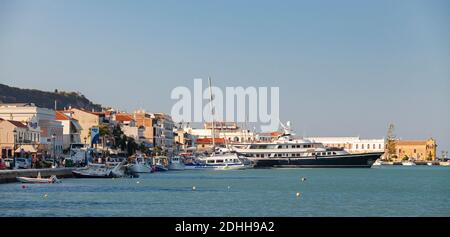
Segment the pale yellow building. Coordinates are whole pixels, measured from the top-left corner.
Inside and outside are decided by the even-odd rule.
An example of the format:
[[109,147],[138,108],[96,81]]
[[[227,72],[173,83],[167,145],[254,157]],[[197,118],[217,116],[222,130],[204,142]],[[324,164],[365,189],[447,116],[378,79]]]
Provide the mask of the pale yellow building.
[[427,140],[399,140],[395,141],[395,145],[397,160],[401,160],[410,159],[424,161],[432,161],[436,160],[436,146],[437,148],[436,141],[431,138]]
[[18,121],[9,120],[5,120],[0,118],[0,158],[10,158],[14,157],[14,153],[26,153],[29,155],[36,155],[39,143],[40,137],[40,129],[36,129]]
[[61,111],[59,111],[65,114],[65,115],[69,117],[77,120],[80,127],[81,127],[80,136],[81,141],[88,144],[90,143],[90,139],[89,132],[92,127],[101,125],[100,124],[100,116],[97,114],[88,111],[75,108],[70,108],[69,110]]

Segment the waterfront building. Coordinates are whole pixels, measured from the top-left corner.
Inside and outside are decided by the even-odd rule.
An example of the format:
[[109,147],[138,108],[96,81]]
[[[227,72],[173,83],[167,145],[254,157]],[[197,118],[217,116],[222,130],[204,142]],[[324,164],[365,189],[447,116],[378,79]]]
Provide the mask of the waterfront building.
[[141,127],[141,135],[139,135],[140,139],[145,140],[151,144],[147,144],[151,147],[157,147],[169,155],[173,154],[174,148],[174,123],[172,119],[169,115],[162,113],[148,113],[143,110],[138,110],[133,113],[133,118],[135,122],[136,127]]
[[176,128],[174,134],[175,135],[174,138],[175,142],[177,151],[180,152],[185,152],[189,151],[196,150],[196,145],[197,137],[193,135],[188,133],[181,128]]
[[54,155],[58,156],[62,154],[63,140],[63,127],[61,122],[55,120],[55,111],[50,109],[39,107],[32,103],[9,103],[5,104],[0,104],[0,118],[7,120],[18,121],[27,124],[34,128],[40,127],[39,145],[38,148],[45,156]]
[[171,116],[167,114],[163,113],[153,113],[152,116],[156,121],[155,127],[160,128],[155,131],[159,131],[159,134],[155,133],[156,137],[160,139],[160,145],[163,150],[167,152],[169,156],[173,154],[174,150],[174,146],[175,142],[174,137],[174,123]]
[[104,116],[105,115],[100,115],[92,112],[76,108],[70,108],[67,110],[61,111],[63,114],[69,117],[77,120],[79,125],[81,128],[80,134],[80,138],[85,144],[89,144],[90,142],[90,135],[89,135],[91,127],[96,127],[100,125],[103,120]]
[[[160,146],[160,139],[159,137],[161,133],[160,128],[156,125],[157,121],[156,120],[152,115],[148,113],[143,110],[136,110],[132,115],[133,120],[135,121],[135,125],[136,129],[129,129],[132,130],[136,130],[131,133],[137,134],[136,135],[140,138],[138,139],[146,143],[148,147],[153,147]],[[140,133],[139,131],[140,128]]]
[[[212,149],[213,143],[212,138],[208,137],[203,137],[205,138],[197,138],[196,141],[196,149],[198,152],[202,152],[205,151],[210,152]],[[215,138],[214,141],[216,147],[223,147],[227,144],[225,144],[225,139],[223,138]]]
[[82,142],[81,139],[81,133],[82,129],[80,125],[77,120],[67,115],[61,111],[56,111],[55,114],[55,119],[60,122],[63,126],[63,149],[65,150],[70,148],[70,144],[78,144]]
[[31,124],[28,124],[17,121],[1,119],[0,117],[0,158],[13,158],[16,152],[16,156],[27,157],[36,157],[40,140],[40,128],[31,126]]
[[426,140],[396,140],[395,145],[397,161],[411,159],[419,161],[436,161],[436,146],[437,148],[436,140],[431,138]]
[[136,127],[136,123],[131,114],[125,113],[117,113],[112,116],[112,120],[116,122],[118,124],[125,126],[132,127]]
[[[184,131],[195,136],[199,139],[210,138],[206,140],[200,140],[204,143],[207,141],[211,141],[212,135],[214,131],[214,137],[217,138],[226,139],[227,144],[251,143],[256,141],[256,134],[247,129],[242,129],[234,122],[214,122],[214,130],[211,122],[204,123],[204,128],[193,128],[189,126],[183,128]],[[206,144],[197,144],[201,147]]]
[[101,124],[111,124],[114,115],[114,111],[110,110],[106,110],[108,111],[102,111],[98,112],[94,111],[90,112],[92,114],[97,115]]
[[353,137],[305,137],[304,139],[311,140],[309,141],[323,143],[324,146],[327,147],[341,148],[351,153],[358,153],[379,152],[383,152],[385,149],[385,138],[375,139],[362,139],[358,136]]

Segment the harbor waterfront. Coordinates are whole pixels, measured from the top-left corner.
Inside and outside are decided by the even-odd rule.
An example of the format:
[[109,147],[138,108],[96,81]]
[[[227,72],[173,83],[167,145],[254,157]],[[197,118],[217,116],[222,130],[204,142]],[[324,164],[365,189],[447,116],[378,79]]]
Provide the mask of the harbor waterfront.
[[36,177],[39,173],[43,176],[47,176],[48,177],[53,175],[64,178],[73,177],[72,171],[76,168],[49,168],[47,169],[30,169],[8,170],[0,170],[0,184],[4,183],[17,182],[17,177]]
[[252,169],[221,172],[211,171],[156,172],[142,175],[138,178],[128,179],[86,179],[64,178],[60,184],[33,184],[9,183],[0,185],[0,216],[30,216],[37,217],[60,216],[307,216],[425,216],[429,217],[450,215],[450,187],[447,183],[450,178],[450,167],[436,166],[377,166],[369,169]]

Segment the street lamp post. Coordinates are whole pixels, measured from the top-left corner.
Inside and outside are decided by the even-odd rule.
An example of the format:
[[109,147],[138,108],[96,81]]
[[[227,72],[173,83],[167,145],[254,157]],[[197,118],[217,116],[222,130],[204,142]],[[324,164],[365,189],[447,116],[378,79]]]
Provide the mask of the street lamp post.
[[52,134],[52,146],[53,150],[52,148],[53,152],[53,167],[56,167],[56,147],[55,149],[56,143],[55,145],[56,141],[55,142],[56,138],[56,134]]
[[10,164],[10,167],[11,169],[14,169],[16,165],[16,153],[15,155],[16,148],[17,132],[16,130],[13,130],[13,161],[12,168]]

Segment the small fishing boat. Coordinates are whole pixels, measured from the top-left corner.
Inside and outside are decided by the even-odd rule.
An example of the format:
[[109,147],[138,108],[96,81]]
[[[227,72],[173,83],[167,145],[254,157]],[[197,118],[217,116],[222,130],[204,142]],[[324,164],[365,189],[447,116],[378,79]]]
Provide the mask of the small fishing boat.
[[113,167],[110,167],[104,164],[99,164],[89,163],[88,166],[72,171],[72,174],[77,178],[117,178],[126,176],[126,169],[125,165],[126,161],[124,161]]
[[377,159],[373,164],[373,166],[379,166],[383,165],[383,162],[381,160]]
[[439,165],[442,166],[450,166],[450,162],[446,161],[448,162],[439,162]]
[[169,170],[184,170],[185,168],[184,160],[183,157],[179,156],[174,156],[170,159],[169,164]]
[[132,172],[137,173],[151,173],[155,171],[154,167],[153,167],[151,162],[152,162],[150,158],[146,158],[142,155],[137,155],[134,160],[129,163],[129,168]]
[[415,166],[416,164],[412,161],[405,161],[401,163],[403,164],[401,165],[406,166]]
[[36,178],[26,177],[16,177],[17,180],[23,183],[58,183],[61,181],[54,175],[53,175],[48,178],[42,178],[40,172],[39,172]]
[[153,158],[154,165],[155,169],[155,171],[160,172],[168,171],[168,158],[165,156],[157,156]]

